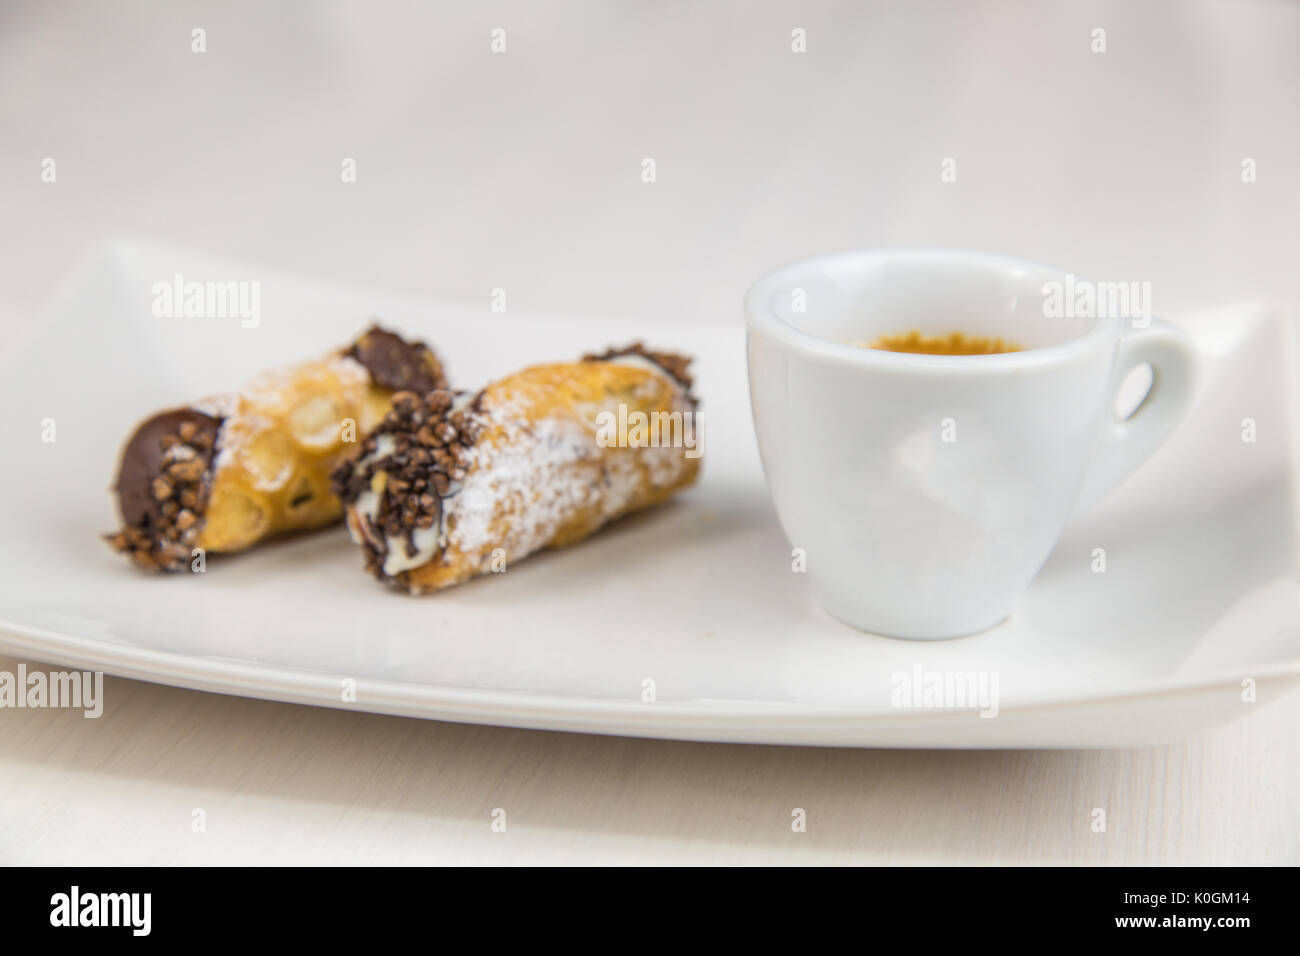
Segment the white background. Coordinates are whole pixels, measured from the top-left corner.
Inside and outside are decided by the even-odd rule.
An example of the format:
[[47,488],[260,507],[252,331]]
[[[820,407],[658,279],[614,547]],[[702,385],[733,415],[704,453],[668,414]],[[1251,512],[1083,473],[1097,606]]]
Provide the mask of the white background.
[[[971,247],[1043,260],[1096,279],[1150,281],[1158,314],[1255,298],[1293,306],[1300,295],[1300,7],[1286,3],[277,3],[3,3],[0,20],[0,351],[29,331],[34,311],[91,242],[122,234],[179,243],[351,284],[483,303],[500,286],[514,308],[587,316],[630,315],[668,344],[673,322],[736,324],[746,284],[777,263],[838,247],[917,244]],[[1167,749],[1096,753],[860,752],[639,741],[448,725],[241,700],[109,679],[104,719],[44,710],[0,713],[0,863],[349,862],[1300,862],[1300,774],[1295,756],[1296,696],[1216,734]],[[1089,832],[1092,807],[1108,808],[1108,833]],[[808,810],[808,833],[791,833],[791,808]],[[492,28],[506,28],[507,53],[489,52]],[[494,807],[508,810],[508,832],[489,831]],[[343,158],[356,159],[357,183],[339,181]],[[193,28],[206,29],[207,53],[190,52]],[[807,53],[790,51],[793,28],[807,30]],[[41,183],[42,159],[56,160],[57,183]],[[207,833],[191,833],[192,809],[206,810]],[[641,182],[642,159],[656,160],[657,183]],[[1106,29],[1106,53],[1090,51],[1095,27]],[[957,182],[940,182],[944,159],[956,160]],[[1244,158],[1255,159],[1258,182],[1242,183]]]

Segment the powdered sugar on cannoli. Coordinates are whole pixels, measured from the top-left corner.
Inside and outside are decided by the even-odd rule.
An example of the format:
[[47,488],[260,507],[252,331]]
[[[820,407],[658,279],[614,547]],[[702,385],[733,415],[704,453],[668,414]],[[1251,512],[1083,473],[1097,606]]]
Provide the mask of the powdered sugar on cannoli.
[[567,364],[535,366],[472,395],[399,395],[392,412],[354,461],[335,474],[335,490],[348,507],[348,526],[365,551],[367,567],[378,576],[416,592],[439,589],[485,572],[504,570],[505,565],[540,549],[577,542],[620,515],[660,502],[695,479],[699,451],[681,444],[650,447],[637,441],[609,443],[600,422],[618,411],[682,417],[695,411],[684,357],[633,347]]
[[[489,558],[493,547],[501,547],[508,553],[526,554],[541,548],[552,538],[562,522],[578,508],[587,506],[596,496],[591,484],[576,481],[569,466],[592,458],[590,433],[580,422],[550,418],[522,425],[518,410],[508,407],[495,410],[489,418],[502,427],[502,440],[490,446],[477,446],[471,451],[469,476],[444,513],[450,543],[464,552]],[[622,508],[639,481],[634,469],[607,469],[603,509],[614,515]],[[519,516],[502,530],[503,519],[512,513]]]
[[146,419],[129,438],[122,455],[116,487],[123,528],[108,538],[114,548],[129,553],[142,567],[179,570],[189,566],[193,551],[241,551],[275,532],[315,528],[339,519],[342,505],[330,492],[329,477],[335,466],[390,409],[393,392],[406,386],[433,390],[447,384],[440,362],[431,349],[374,325],[346,347],[319,359],[262,373],[239,392],[217,394]]

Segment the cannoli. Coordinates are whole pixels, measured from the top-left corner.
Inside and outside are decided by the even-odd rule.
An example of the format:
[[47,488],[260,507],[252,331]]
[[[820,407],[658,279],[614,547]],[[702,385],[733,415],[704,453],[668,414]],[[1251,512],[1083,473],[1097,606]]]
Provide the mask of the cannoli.
[[660,503],[696,480],[700,464],[696,409],[686,357],[649,351],[638,344],[569,363],[533,366],[472,394],[443,391],[395,396],[393,410],[334,476],[334,489],[344,503],[346,522],[352,537],[363,549],[366,568],[379,579],[416,594],[438,590],[495,570],[538,550],[576,543],[617,517]]
[[217,552],[240,551],[275,533],[318,527],[340,519],[343,507],[330,488],[330,473],[387,413],[397,392],[418,393],[447,387],[439,357],[428,347],[374,326],[347,347],[319,360],[265,374],[240,392],[215,396],[157,414],[141,423],[124,446],[115,487],[122,523],[120,531],[105,537],[116,550],[129,554],[142,568],[174,571],[189,567],[195,549]]

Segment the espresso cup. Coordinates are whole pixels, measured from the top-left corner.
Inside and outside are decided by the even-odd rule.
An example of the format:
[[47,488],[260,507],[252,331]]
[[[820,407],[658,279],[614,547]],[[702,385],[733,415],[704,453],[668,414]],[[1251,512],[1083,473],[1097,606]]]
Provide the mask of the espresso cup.
[[[1075,307],[1079,281],[1059,270],[1002,256],[942,250],[876,250],[827,255],[786,266],[758,280],[745,297],[751,403],[765,474],[781,525],[824,610],[857,629],[898,638],[943,639],[980,632],[1003,622],[1045,561],[1071,515],[1111,491],[1154,452],[1183,418],[1191,403],[1196,365],[1189,341],[1179,329],[1146,315],[1114,315],[1114,286],[1100,285],[1091,309]],[[914,331],[930,337],[954,333],[1015,343],[1019,351],[959,356],[882,351],[852,344]],[[1122,419],[1115,409],[1117,393],[1130,372],[1144,364],[1152,370],[1151,387],[1135,411]]]

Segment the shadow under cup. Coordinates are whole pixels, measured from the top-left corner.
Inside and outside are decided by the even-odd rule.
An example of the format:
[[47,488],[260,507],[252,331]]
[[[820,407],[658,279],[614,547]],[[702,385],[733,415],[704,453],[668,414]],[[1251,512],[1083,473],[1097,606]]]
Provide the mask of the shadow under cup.
[[[929,251],[876,251],[827,256],[786,267],[758,281],[746,297],[751,402],[765,473],[781,524],[792,547],[792,567],[804,565],[818,601],[830,613],[858,629],[900,638],[939,639],[976,633],[1002,622],[1046,559],[1078,499],[1111,407],[1116,350],[1124,323],[1111,319],[1051,317],[1045,307],[1048,283],[1067,281],[1064,272],[1011,259],[972,253]],[[927,335],[1002,338],[1024,350],[986,355],[934,355],[880,351],[850,344],[914,331]]]

